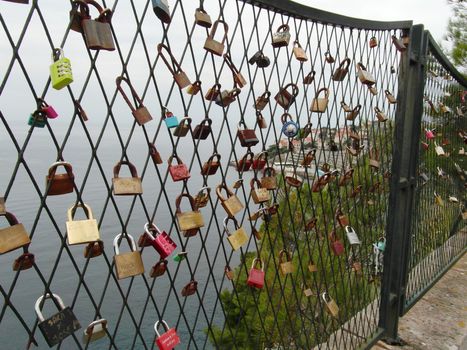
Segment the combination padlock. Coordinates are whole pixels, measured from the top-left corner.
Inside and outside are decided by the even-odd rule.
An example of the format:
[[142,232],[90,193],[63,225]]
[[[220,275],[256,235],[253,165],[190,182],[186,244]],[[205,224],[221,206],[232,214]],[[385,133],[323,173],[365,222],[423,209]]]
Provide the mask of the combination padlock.
[[50,75],[53,89],[59,90],[65,87],[73,82],[73,76],[72,72],[71,63],[68,58],[64,57],[64,51],[60,48],[54,48],[52,55],[52,59],[53,63],[50,67]]

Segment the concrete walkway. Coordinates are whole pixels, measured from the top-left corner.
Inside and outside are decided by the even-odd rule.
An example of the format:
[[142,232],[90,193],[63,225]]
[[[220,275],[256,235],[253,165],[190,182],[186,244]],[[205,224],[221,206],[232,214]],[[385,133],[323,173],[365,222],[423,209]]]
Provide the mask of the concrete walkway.
[[457,262],[429,292],[400,320],[399,327],[399,334],[402,339],[407,342],[406,346],[400,347],[390,346],[380,342],[371,350],[459,350],[467,350],[467,253]]

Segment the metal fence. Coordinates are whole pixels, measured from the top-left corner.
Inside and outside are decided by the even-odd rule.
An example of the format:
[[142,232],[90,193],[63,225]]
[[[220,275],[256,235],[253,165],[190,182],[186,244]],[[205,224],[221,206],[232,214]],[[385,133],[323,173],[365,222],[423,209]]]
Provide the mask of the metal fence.
[[[376,22],[344,17],[284,1],[207,0],[202,2],[170,1],[170,12],[165,11],[165,1],[107,1],[97,4],[91,0],[59,3],[35,0],[28,5],[0,2],[2,33],[0,103],[1,171],[0,175],[2,226],[0,233],[0,290],[4,298],[0,319],[0,340],[7,349],[35,345],[42,349],[55,341],[64,349],[152,349],[179,340],[181,349],[355,349],[367,347],[384,335],[395,339],[400,304],[392,302],[391,292],[410,267],[407,303],[439,274],[444,267],[465,249],[459,205],[448,203],[448,194],[464,200],[454,161],[463,169],[458,151],[465,120],[440,124],[444,114],[424,118],[427,129],[437,127],[437,143],[448,135],[450,158],[434,156],[434,142],[420,157],[420,168],[430,172],[438,165],[448,174],[448,180],[429,173],[427,184],[403,195],[396,191],[405,165],[402,133],[418,130],[417,118],[403,118],[417,103],[410,103],[409,87],[422,64],[411,66],[417,44],[426,41],[410,22]],[[458,73],[446,64],[435,51],[425,68],[445,80],[431,77],[424,90],[428,100],[438,107],[440,102],[456,111],[462,87],[443,77],[449,73],[466,88]],[[411,246],[405,245],[411,263],[395,270],[400,234],[408,244],[409,233],[395,231],[394,226],[412,218],[396,215],[402,203],[412,203],[412,195],[417,196]],[[33,309],[37,299],[46,319],[57,313],[57,299],[40,302],[47,293],[59,294],[81,325],[79,332],[67,309],[48,322],[41,322]],[[430,192],[436,191],[444,198],[443,233],[439,233],[423,220],[440,211]],[[427,261],[440,248],[450,256],[435,271]],[[61,60],[59,47],[71,63],[73,82],[69,81],[68,61]],[[50,73],[50,56],[54,59],[58,72]],[[130,253],[131,235],[138,249]],[[160,336],[153,329],[158,321]],[[163,320],[171,330],[165,333]],[[403,128],[409,119],[414,125]]]

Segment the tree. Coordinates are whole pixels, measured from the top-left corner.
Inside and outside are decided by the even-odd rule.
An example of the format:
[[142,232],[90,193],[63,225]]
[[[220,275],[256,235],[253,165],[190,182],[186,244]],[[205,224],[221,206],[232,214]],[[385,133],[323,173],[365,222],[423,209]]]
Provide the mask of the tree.
[[452,49],[450,55],[455,65],[461,68],[460,69],[465,71],[467,64],[467,14],[465,0],[448,0],[448,3],[452,5],[453,15],[449,20],[447,29],[446,40],[452,43]]

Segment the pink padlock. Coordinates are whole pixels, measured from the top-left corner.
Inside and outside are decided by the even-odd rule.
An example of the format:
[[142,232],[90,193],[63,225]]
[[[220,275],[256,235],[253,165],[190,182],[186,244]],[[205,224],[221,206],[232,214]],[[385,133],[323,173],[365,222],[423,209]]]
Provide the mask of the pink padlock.
[[[177,247],[176,243],[175,243],[165,231],[160,231],[156,225],[152,224],[149,227],[149,223],[145,223],[145,232],[151,240],[151,244],[160,255],[162,260],[166,258],[166,257],[170,256]],[[151,232],[155,232],[157,233],[155,237]]]
[[[154,325],[154,329],[156,332],[157,337],[156,340],[156,344],[159,350],[171,350],[175,347],[180,344],[180,339],[175,328],[170,328],[164,320],[161,322],[157,321]],[[161,324],[165,331],[165,333],[160,334],[158,329]]]
[[425,134],[427,139],[430,140],[435,138],[434,130],[436,129],[429,130],[431,129],[425,129]]
[[45,101],[44,99],[38,98],[38,100],[40,103],[40,107],[42,111],[46,114],[47,118],[52,119],[54,119],[58,117],[58,114],[52,106],[48,105]]

